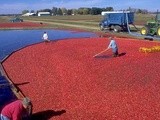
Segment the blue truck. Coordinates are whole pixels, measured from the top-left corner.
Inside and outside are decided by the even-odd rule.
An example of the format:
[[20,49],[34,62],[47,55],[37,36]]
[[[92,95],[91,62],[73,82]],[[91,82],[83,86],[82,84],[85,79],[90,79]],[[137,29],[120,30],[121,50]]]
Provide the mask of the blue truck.
[[116,32],[123,31],[121,30],[126,31],[127,29],[129,24],[133,24],[134,22],[134,13],[129,11],[110,11],[106,12],[103,12],[102,15],[104,15],[103,19],[99,24],[100,30],[106,30],[104,29],[114,30]]

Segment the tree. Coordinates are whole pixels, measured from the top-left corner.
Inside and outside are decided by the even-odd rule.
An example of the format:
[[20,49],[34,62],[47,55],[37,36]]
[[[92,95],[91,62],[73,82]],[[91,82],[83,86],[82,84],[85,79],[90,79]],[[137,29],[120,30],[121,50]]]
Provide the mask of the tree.
[[76,11],[78,11],[78,14],[82,15],[86,15],[90,13],[90,8],[80,8]]
[[58,7],[57,14],[59,15],[63,15],[62,10],[59,8]]
[[67,9],[65,8],[61,8],[62,14],[65,15],[67,14]]
[[113,11],[114,10],[113,7],[106,7],[106,11]]
[[132,12],[136,12],[138,10],[136,8],[132,8],[130,7],[126,10]]
[[29,13],[29,10],[23,10],[22,13],[23,14]]
[[83,11],[83,15],[85,15],[89,14],[90,9],[88,8],[84,8]]
[[42,9],[40,10],[36,11],[38,12],[50,12],[51,14],[51,9]]
[[78,14],[82,15],[83,13],[83,8],[79,8],[78,10]]
[[101,8],[92,7],[90,11],[90,14],[95,15],[101,14],[102,10]]
[[68,9],[67,11],[67,15],[72,15],[72,9]]
[[72,9],[72,15],[74,15],[78,14],[78,10],[76,9]]
[[51,11],[52,13],[52,15],[57,15],[58,8],[57,7],[53,7]]
[[136,13],[147,14],[148,12],[148,10],[144,9],[138,9],[129,7],[127,10],[128,11],[135,12]]
[[34,10],[31,10],[31,13],[34,13]]

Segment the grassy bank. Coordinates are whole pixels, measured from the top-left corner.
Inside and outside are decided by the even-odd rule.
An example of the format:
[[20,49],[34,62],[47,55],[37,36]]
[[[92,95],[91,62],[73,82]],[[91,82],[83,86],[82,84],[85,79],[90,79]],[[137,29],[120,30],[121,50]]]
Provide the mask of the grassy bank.
[[[101,34],[104,34],[104,32],[99,30],[99,23],[103,18],[103,16],[101,15],[76,15],[72,16],[43,16],[39,17],[37,16],[21,17],[24,21],[28,22],[32,22],[41,23],[45,24],[45,28],[44,26],[36,28],[37,29],[45,29],[43,28],[52,29],[58,29],[79,30],[83,30],[91,32],[97,32]],[[144,25],[147,21],[148,20],[154,17],[153,15],[149,14],[135,14],[135,20],[134,24],[139,28]],[[8,21],[13,17],[3,16],[0,17],[0,22],[2,23],[6,22],[10,22]],[[130,36],[127,34],[123,33],[115,33],[113,34],[121,35],[123,34],[123,36]],[[24,28],[26,29],[30,29],[30,28]],[[134,30],[136,30],[132,28],[134,27],[131,28]]]
[[[87,26],[89,29],[87,30],[91,30],[90,28],[94,28],[94,31],[96,26],[98,31],[99,29],[99,25],[98,27],[99,22],[103,19],[103,16],[99,15],[75,15],[73,16],[50,16],[44,17],[46,16],[41,17],[35,16],[26,17],[22,17],[23,20],[26,21],[39,22],[48,23],[48,26],[46,26],[50,28],[52,27],[65,28],[76,27],[82,26],[82,27],[79,28],[82,29],[83,29],[83,27],[84,25],[85,26],[84,29],[86,29]],[[142,25],[146,23],[146,21],[154,17],[152,16],[154,15],[146,14],[135,14],[135,24],[138,25]],[[0,22],[2,23],[5,22],[9,22],[9,21],[12,17],[5,16],[1,16],[0,18]]]

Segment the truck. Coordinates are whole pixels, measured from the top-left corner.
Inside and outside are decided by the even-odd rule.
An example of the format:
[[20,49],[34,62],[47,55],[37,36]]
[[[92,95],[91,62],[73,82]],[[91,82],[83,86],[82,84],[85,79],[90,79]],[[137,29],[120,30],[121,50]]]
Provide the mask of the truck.
[[141,35],[147,35],[154,36],[155,35],[160,36],[160,13],[157,12],[157,13],[154,19],[148,20],[147,22],[140,30]]
[[126,11],[106,11],[108,12],[103,12],[104,16],[102,21],[100,21],[99,26],[102,31],[106,29],[110,30],[114,30],[116,32],[124,31],[128,30],[128,25],[130,24],[134,24],[134,12]]
[[22,19],[18,17],[13,17],[15,18],[11,18],[10,21],[11,22],[23,22],[23,19]]

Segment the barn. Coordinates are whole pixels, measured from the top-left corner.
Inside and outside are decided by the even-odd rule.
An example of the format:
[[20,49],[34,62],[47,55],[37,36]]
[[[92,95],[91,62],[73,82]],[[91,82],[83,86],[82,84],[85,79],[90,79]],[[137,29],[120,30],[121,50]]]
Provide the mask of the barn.
[[49,12],[38,12],[38,16],[50,16],[52,14]]

